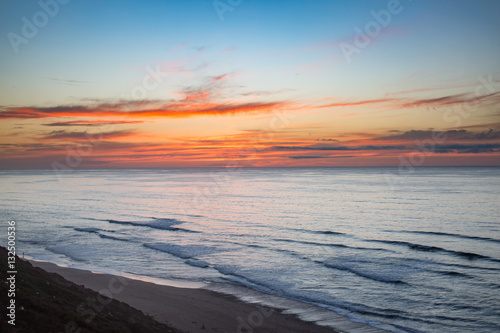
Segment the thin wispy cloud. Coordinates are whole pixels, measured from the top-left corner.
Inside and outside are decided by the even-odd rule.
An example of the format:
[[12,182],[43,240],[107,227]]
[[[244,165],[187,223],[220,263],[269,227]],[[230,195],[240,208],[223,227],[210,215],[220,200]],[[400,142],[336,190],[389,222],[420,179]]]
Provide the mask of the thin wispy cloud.
[[280,89],[282,90],[274,91],[253,91],[242,93],[240,94],[243,96],[269,96],[273,95],[286,93],[295,91],[295,89]]
[[314,159],[325,158],[329,158],[329,156],[324,156],[310,155],[312,156],[304,155],[295,155],[293,156],[288,156],[289,159]]
[[488,94],[478,96],[474,94],[459,94],[447,96],[425,99],[419,99],[407,102],[400,105],[407,108],[418,107],[435,106],[439,107],[444,106],[451,106],[459,104],[488,103],[500,103],[500,92],[496,92]]
[[[412,152],[419,151],[427,152],[421,147],[416,145],[378,145],[356,146],[309,146],[273,146],[268,149],[271,151],[295,151],[299,152],[316,151],[349,151],[353,152],[358,151],[408,151]],[[486,143],[484,144],[438,144],[433,146],[433,153],[446,153],[469,154],[487,153],[500,152],[500,143]]]
[[46,79],[47,79],[54,82],[65,85],[76,85],[76,86],[87,83],[90,83],[90,81],[74,80],[64,79],[60,79],[56,78],[46,77]]
[[384,99],[363,100],[361,101],[345,102],[331,103],[329,104],[317,106],[317,108],[329,108],[346,107],[361,106],[366,105],[370,105],[397,101],[394,99],[382,98]]
[[465,129],[461,129],[457,130],[455,129],[443,131],[423,130],[413,130],[402,132],[397,131],[397,133],[386,136],[375,138],[377,140],[399,140],[403,141],[426,140],[432,139],[439,135],[440,137],[444,137],[448,140],[460,140],[464,141],[487,140],[491,140],[500,139],[500,131],[494,130],[490,128],[490,129],[486,131],[476,132],[472,132]]
[[136,132],[125,130],[119,131],[115,131],[101,132],[93,133],[85,131],[72,131],[58,130],[56,131],[52,131],[38,138],[40,140],[76,140],[89,141],[89,138],[95,139],[97,136],[100,140],[103,139],[119,138],[132,135]]
[[11,118],[24,119],[59,117],[134,117],[139,118],[146,117],[161,117],[174,118],[211,115],[231,115],[253,113],[266,113],[271,112],[275,109],[281,109],[291,105],[285,101],[239,103],[235,102],[219,103],[199,103],[199,101],[207,98],[204,91],[190,91],[185,100],[176,102],[163,103],[159,105],[156,103],[126,101],[114,103],[106,103],[95,105],[77,105],[46,107],[24,107],[4,108],[0,110],[0,118],[7,119]]
[[42,125],[45,126],[65,127],[82,126],[102,126],[116,125],[137,124],[146,122],[144,121],[107,121],[95,120],[91,121],[89,120],[87,121],[76,121],[56,122],[44,124]]

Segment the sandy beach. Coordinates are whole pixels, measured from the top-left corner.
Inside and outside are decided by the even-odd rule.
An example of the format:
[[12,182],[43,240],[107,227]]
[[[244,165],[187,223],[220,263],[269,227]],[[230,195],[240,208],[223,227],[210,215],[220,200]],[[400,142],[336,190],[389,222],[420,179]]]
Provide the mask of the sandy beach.
[[95,273],[84,270],[62,267],[46,262],[30,261],[34,266],[39,267],[48,272],[59,274],[68,280],[76,284],[81,285],[105,295],[126,303],[159,321],[179,330],[187,332],[236,332],[240,333],[259,332],[311,332],[324,333],[347,332],[383,332],[371,327],[354,323],[342,323],[342,329],[336,330],[300,320],[294,315],[280,313],[280,311],[245,303],[232,296],[221,294],[208,290],[171,287],[133,279],[106,274]]

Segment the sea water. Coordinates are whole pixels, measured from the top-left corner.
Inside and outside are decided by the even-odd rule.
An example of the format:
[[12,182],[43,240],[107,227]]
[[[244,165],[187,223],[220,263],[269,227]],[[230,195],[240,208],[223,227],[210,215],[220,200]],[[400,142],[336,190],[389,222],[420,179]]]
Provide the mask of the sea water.
[[[249,301],[272,303],[305,319],[328,325],[324,311],[332,311],[354,321],[396,332],[500,332],[500,167],[430,167],[404,170],[396,168],[264,168],[75,170],[61,174],[51,170],[23,171],[0,171],[1,204],[0,209],[4,236],[0,236],[0,246],[7,243],[7,221],[16,220],[18,254],[67,266],[128,275],[148,279],[185,281],[223,292],[233,293]],[[315,306],[303,311],[298,304]]]

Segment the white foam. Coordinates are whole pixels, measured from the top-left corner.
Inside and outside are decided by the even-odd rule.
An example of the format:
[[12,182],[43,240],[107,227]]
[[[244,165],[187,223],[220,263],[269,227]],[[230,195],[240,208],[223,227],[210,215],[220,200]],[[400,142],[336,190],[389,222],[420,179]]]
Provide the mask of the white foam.
[[285,314],[290,314],[295,315],[303,321],[312,322],[318,325],[329,327],[341,332],[360,333],[387,333],[387,331],[362,323],[354,322],[347,318],[327,309],[315,305],[309,304],[294,300],[266,294],[262,293],[243,287],[229,284],[215,283],[210,283],[203,288],[221,293],[232,295],[247,303],[257,304],[277,310]]

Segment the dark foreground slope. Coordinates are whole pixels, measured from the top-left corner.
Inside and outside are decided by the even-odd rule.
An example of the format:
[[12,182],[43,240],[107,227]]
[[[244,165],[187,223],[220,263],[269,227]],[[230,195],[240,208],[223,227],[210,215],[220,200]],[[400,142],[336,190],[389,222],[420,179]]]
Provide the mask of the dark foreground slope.
[[0,246],[0,297],[1,317],[0,332],[55,332],[74,333],[97,332],[137,333],[148,332],[154,333],[158,332],[178,332],[172,329],[124,303],[104,297],[91,290],[67,281],[59,275],[54,273],[48,273],[41,269],[33,266],[28,262],[16,257],[16,309],[15,326],[8,324],[7,307],[10,300],[8,293],[10,285],[7,281],[7,250]]

